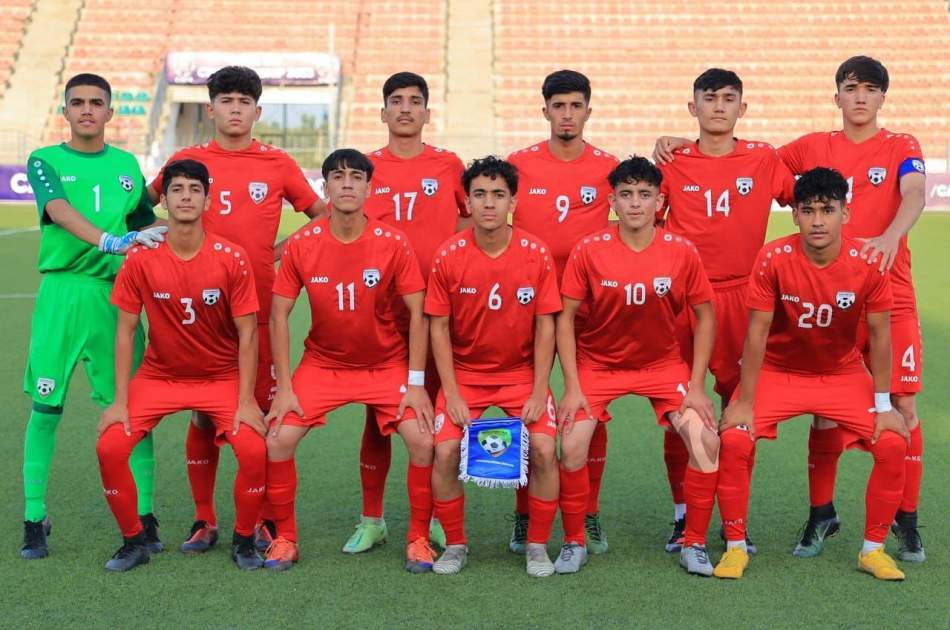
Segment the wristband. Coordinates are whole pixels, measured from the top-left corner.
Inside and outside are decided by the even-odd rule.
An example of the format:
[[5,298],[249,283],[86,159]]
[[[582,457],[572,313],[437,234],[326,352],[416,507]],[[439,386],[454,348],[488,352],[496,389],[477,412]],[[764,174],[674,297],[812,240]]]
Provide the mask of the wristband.
[[889,392],[879,393],[874,393],[874,404],[876,413],[885,413],[893,410],[893,406],[892,406]]
[[422,370],[411,370],[411,368],[408,372],[408,385],[413,386],[424,386],[425,382],[425,372]]

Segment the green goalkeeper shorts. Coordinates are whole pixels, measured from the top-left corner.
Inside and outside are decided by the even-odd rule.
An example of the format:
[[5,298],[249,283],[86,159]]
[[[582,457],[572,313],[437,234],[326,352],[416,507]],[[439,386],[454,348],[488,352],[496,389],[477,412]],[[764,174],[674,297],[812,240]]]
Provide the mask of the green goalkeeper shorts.
[[[36,404],[53,407],[61,407],[65,399],[70,379],[77,362],[82,361],[92,391],[91,398],[101,406],[110,405],[114,397],[114,361],[117,308],[110,303],[111,282],[82,275],[66,273],[45,273],[41,281],[34,307],[29,354],[24,380],[24,390]],[[137,367],[141,360],[144,347],[144,334],[140,323],[135,336],[133,366]]]

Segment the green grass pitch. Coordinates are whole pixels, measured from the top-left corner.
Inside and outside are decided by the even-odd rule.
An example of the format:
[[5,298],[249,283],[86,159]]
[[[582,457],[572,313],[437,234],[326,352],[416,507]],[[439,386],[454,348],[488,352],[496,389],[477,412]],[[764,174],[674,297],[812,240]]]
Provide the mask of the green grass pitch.
[[[611,553],[593,558],[580,575],[533,580],[524,573],[523,560],[506,551],[513,492],[468,488],[468,521],[471,544],[470,566],[459,577],[412,576],[401,570],[407,510],[402,447],[396,443],[386,502],[391,541],[377,551],[350,558],[339,552],[359,514],[358,449],[363,410],[352,405],[332,415],[328,428],[313,432],[303,443],[297,459],[301,478],[298,507],[303,560],[288,574],[240,573],[231,564],[224,544],[202,557],[186,558],[175,550],[191,524],[192,510],[183,457],[185,416],[169,417],[157,430],[157,512],[168,551],[128,575],[107,575],[102,566],[121,540],[102,496],[94,449],[98,408],[90,401],[85,376],[74,374],[59,437],[47,501],[54,524],[49,559],[27,563],[17,557],[22,533],[21,448],[30,403],[21,390],[32,304],[39,277],[35,270],[38,233],[9,231],[35,223],[34,209],[0,205],[0,349],[0,406],[8,411],[0,429],[0,502],[4,506],[0,523],[0,581],[3,585],[1,627],[104,627],[171,626],[220,627],[286,625],[309,627],[704,627],[943,627],[947,624],[950,569],[945,551],[950,541],[945,525],[950,519],[950,415],[950,362],[944,354],[950,344],[950,287],[946,274],[950,214],[926,214],[913,231],[912,245],[925,343],[925,390],[918,407],[925,426],[926,462],[921,513],[928,563],[906,567],[906,583],[881,583],[855,570],[862,533],[864,484],[869,466],[868,455],[851,452],[842,457],[836,500],[844,527],[819,559],[799,560],[789,554],[807,512],[806,457],[807,420],[801,417],[783,426],[779,441],[760,443],[751,508],[751,532],[760,550],[743,581],[733,582],[687,577],[661,546],[669,531],[671,508],[662,457],[661,436],[645,403],[629,398],[615,405],[601,508]],[[232,521],[233,456],[222,456],[217,499],[224,542]],[[298,357],[309,316],[305,303],[293,314],[294,344]],[[770,233],[777,236],[791,230],[789,214],[775,214]],[[709,548],[715,561],[722,549],[713,529]],[[288,230],[300,219],[288,217]]]

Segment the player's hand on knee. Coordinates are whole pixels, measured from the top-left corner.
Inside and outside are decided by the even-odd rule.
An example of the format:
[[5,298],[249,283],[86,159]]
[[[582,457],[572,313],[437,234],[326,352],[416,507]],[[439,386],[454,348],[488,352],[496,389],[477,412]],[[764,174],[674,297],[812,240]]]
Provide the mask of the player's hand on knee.
[[705,426],[714,432],[718,431],[714,408],[712,401],[706,394],[702,385],[691,384],[679,410],[680,416],[688,409],[693,409],[699,416]]
[[397,412],[396,419],[401,419],[406,408],[410,407],[414,410],[417,417],[419,429],[422,433],[434,434],[434,413],[431,401],[424,387],[420,386],[409,385],[400,403]]
[[547,391],[537,394],[532,394],[525,403],[521,411],[521,419],[524,425],[528,425],[537,421],[546,410],[547,396]]
[[112,424],[122,424],[126,436],[131,436],[131,430],[128,410],[126,405],[120,405],[113,403],[106,408],[101,414],[97,429],[99,438]]
[[464,427],[471,424],[471,416],[467,404],[462,397],[456,394],[452,395],[446,394],[446,413],[453,424],[460,427]]
[[245,424],[264,438],[267,432],[267,426],[264,421],[264,415],[258,406],[256,400],[240,402],[233,422],[232,434],[235,435],[239,432],[240,424]]
[[571,432],[578,410],[583,409],[589,418],[594,418],[591,409],[586,397],[580,389],[567,389],[562,399],[557,414],[561,432],[565,435]]
[[755,439],[754,430],[754,418],[753,407],[751,403],[736,400],[727,407],[723,414],[719,424],[719,432],[722,433],[729,429],[742,426],[747,429],[750,439]]
[[876,414],[874,433],[872,434],[871,443],[874,444],[879,440],[881,434],[885,431],[891,431],[900,435],[910,446],[911,437],[904,418],[900,413],[895,410],[891,410],[886,412]]
[[137,232],[134,239],[135,243],[154,249],[158,247],[161,242],[165,240],[165,234],[168,230],[167,226],[162,225],[146,228]]
[[270,410],[265,419],[270,425],[270,435],[275,438],[278,434],[284,418],[286,414],[293,412],[303,417],[304,413],[295,394],[292,389],[278,389]]

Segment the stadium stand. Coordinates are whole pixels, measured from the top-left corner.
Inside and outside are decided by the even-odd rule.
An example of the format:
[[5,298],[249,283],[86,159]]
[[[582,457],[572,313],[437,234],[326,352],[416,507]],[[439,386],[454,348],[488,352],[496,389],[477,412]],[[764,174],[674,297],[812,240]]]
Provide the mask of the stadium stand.
[[3,29],[0,29],[0,99],[2,99],[20,47],[22,38],[26,27],[28,17],[32,10],[33,1],[29,0],[5,0],[0,7],[0,24],[3,24]]

